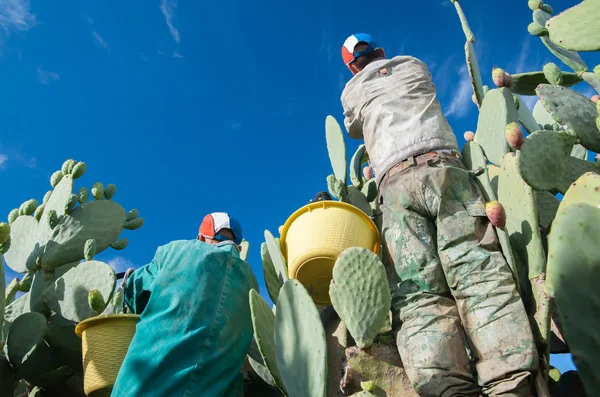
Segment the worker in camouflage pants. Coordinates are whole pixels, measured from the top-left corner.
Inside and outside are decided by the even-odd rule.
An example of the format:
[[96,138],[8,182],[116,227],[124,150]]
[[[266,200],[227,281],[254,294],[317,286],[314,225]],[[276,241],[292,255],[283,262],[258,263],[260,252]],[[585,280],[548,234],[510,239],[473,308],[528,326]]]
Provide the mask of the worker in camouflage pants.
[[[455,135],[444,117],[427,67],[415,57],[399,56],[389,59],[367,33],[349,36],[342,48],[343,59],[354,76],[347,84],[342,95],[346,129],[351,137],[364,140],[378,186],[383,217],[383,241],[392,295],[393,327],[397,332],[397,346],[408,376],[419,396],[433,397],[468,396],[532,396],[533,379],[538,369],[538,357],[530,325],[511,271],[503,255],[494,229],[486,216],[484,199],[474,180],[461,162]],[[476,376],[471,369],[467,345],[475,359]]]

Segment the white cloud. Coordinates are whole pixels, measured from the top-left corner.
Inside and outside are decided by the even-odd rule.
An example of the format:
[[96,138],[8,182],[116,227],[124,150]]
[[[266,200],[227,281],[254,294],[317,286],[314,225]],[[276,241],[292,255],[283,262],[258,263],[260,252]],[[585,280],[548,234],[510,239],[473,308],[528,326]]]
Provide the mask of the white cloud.
[[95,45],[100,48],[108,49],[109,47],[107,43],[102,36],[99,35],[96,31],[92,31],[92,33],[94,40]]
[[180,37],[179,31],[175,28],[173,24],[173,20],[175,12],[176,4],[176,0],[162,0],[161,3],[160,8],[165,18],[165,21],[175,42],[179,43]]
[[472,97],[473,91],[469,74],[466,65],[463,65],[459,70],[460,79],[455,90],[453,91],[451,99],[446,111],[445,116],[449,116],[452,115],[457,118],[461,118],[466,116],[474,105],[472,101]]
[[179,51],[174,51],[173,56],[175,58],[183,59],[185,57],[178,52]]
[[61,80],[60,79],[60,77],[57,73],[48,71],[43,69],[42,67],[38,67],[36,71],[38,80],[41,84],[49,84],[55,81]]
[[30,0],[0,0],[0,26],[5,32],[8,35],[14,32],[21,32],[26,31],[35,26],[37,23],[35,15],[31,14],[30,9]]
[[5,154],[0,153],[0,168],[3,168],[8,160],[8,156]]
[[111,259],[107,262],[113,269],[116,273],[125,272],[127,269],[132,268],[137,268],[131,261],[123,257],[119,256],[118,256]]

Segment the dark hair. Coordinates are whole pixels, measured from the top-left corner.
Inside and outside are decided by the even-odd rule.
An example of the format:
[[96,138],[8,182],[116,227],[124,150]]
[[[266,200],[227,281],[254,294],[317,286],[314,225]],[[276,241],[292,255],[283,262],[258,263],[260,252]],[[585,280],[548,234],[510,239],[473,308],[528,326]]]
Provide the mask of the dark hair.
[[[383,52],[380,50],[375,50],[377,51],[372,51],[364,55],[360,56],[353,61],[352,64],[355,65],[358,70],[362,70],[369,64],[373,61],[379,59],[384,58]],[[360,52],[366,50],[370,46],[364,42],[359,42],[355,47],[354,52]]]
[[328,200],[332,200],[332,198],[327,192],[323,191],[317,193],[313,199],[309,201],[312,203],[313,202]]

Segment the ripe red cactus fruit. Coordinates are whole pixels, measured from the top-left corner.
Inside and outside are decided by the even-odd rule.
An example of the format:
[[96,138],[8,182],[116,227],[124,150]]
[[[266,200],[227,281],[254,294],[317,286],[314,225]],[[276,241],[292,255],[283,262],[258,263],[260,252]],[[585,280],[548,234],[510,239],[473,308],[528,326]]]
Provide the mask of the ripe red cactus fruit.
[[467,141],[473,141],[475,136],[474,132],[470,131],[468,131],[464,133],[464,139]]
[[504,208],[500,202],[496,200],[494,200],[487,203],[485,207],[486,209],[487,216],[491,223],[496,227],[502,229],[506,226],[506,213]]
[[594,103],[598,103],[600,99],[600,95],[595,95],[591,97],[591,101]]
[[508,124],[505,128],[506,139],[510,147],[514,149],[520,149],[524,142],[524,135],[522,130],[520,126],[515,122]]
[[512,77],[511,75],[500,68],[493,68],[492,71],[492,78],[494,82],[494,84],[498,87],[504,87],[511,88],[512,86]]

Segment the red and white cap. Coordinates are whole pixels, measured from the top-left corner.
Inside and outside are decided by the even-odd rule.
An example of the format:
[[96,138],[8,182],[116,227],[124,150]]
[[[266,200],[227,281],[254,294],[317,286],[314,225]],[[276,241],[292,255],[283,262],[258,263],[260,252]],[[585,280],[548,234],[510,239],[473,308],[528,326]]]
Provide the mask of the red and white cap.
[[[345,64],[348,65],[358,57],[364,55],[373,51],[379,50],[383,51],[382,47],[379,47],[370,35],[366,33],[358,33],[350,36],[346,39],[342,47],[342,57]],[[355,52],[355,48],[358,43],[365,43],[370,46],[362,52]]]
[[241,244],[243,238],[241,225],[236,219],[231,217],[226,212],[214,212],[205,216],[199,228],[198,240],[203,241],[207,238],[214,239],[218,236],[219,231],[223,229],[230,229],[234,235],[235,239],[234,241],[237,245]]

